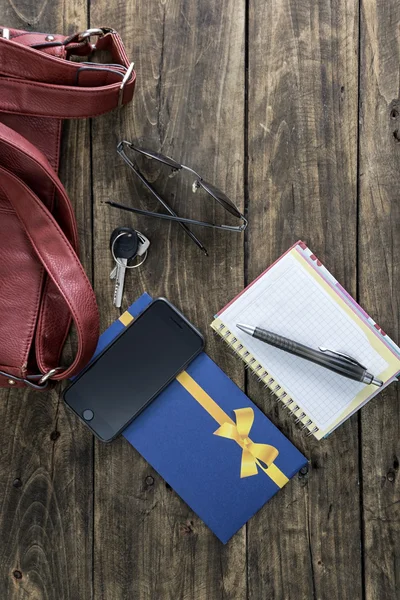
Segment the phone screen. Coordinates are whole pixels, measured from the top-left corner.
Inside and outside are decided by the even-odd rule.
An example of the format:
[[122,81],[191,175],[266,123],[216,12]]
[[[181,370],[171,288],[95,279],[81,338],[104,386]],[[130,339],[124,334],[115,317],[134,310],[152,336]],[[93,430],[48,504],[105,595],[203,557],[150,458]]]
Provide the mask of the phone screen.
[[148,308],[82,373],[64,393],[64,400],[101,440],[110,441],[120,433],[201,351],[204,345],[202,336],[173,306],[163,299],[159,299],[152,302]]

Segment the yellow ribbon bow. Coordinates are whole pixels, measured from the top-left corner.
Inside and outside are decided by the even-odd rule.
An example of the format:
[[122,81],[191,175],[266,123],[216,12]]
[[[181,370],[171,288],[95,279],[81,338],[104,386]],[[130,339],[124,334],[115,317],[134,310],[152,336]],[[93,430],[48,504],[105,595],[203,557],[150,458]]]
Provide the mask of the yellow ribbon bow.
[[223,423],[213,434],[234,440],[242,447],[241,478],[257,475],[259,466],[265,473],[273,463],[279,453],[277,449],[271,445],[255,443],[248,437],[254,421],[254,410],[250,407],[234,410],[236,417],[236,425],[228,422]]
[[185,370],[175,378],[221,427],[213,434],[234,440],[243,449],[242,455],[241,478],[257,474],[257,467],[261,468],[276,485],[281,488],[288,482],[288,478],[273,462],[278,454],[278,450],[272,446],[265,444],[255,444],[248,438],[254,419],[254,410],[250,407],[235,410],[236,420],[236,425],[230,417],[192,377]]

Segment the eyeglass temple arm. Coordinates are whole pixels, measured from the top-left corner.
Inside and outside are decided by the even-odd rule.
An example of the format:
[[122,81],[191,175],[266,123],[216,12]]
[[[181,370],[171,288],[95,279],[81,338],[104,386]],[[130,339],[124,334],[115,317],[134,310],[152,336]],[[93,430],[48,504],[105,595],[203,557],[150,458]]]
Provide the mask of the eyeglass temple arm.
[[231,231],[240,232],[244,230],[248,222],[243,218],[244,223],[240,226],[219,225],[211,223],[177,216],[173,216],[160,213],[152,212],[128,206],[110,200],[106,200],[105,204],[127,211],[142,215],[180,223],[187,223],[195,225],[199,225],[210,228],[227,230]]
[[[200,241],[185,224],[185,219],[181,219],[165,201],[161,198],[153,187],[145,178],[135,166],[124,151],[123,146],[124,145],[132,146],[129,142],[123,141],[118,144],[117,151],[125,162],[134,172],[149,192],[153,194],[156,198],[169,213],[174,218],[168,219],[177,221],[186,233],[203,252],[208,257],[208,251]],[[132,209],[122,205],[117,205],[116,203],[106,202],[109,204],[139,214],[158,216],[163,216],[156,213],[151,213],[147,211],[142,211],[139,209]]]

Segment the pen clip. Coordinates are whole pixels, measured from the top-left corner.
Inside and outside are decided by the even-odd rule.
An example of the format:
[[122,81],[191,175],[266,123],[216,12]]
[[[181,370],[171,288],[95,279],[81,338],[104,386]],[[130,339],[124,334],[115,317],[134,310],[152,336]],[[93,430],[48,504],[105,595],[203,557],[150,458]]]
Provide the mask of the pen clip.
[[319,346],[319,350],[322,352],[332,354],[330,355],[338,356],[347,360],[351,363],[360,367],[366,370],[366,367],[364,366],[358,361],[352,357],[344,353],[332,350],[322,346]]

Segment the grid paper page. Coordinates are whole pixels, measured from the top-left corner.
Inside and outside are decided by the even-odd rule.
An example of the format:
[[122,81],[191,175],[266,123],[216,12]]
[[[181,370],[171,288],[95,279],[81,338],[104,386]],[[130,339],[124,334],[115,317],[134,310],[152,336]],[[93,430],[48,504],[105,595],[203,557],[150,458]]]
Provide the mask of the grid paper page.
[[287,254],[219,315],[220,319],[265,369],[269,371],[278,383],[307,414],[322,431],[328,428],[365,385],[346,378],[311,362],[268,345],[247,335],[236,327],[236,323],[242,323],[263,328],[314,348],[321,346],[351,355],[377,377],[389,366],[370,344],[364,333],[356,324],[302,266],[295,258]]

